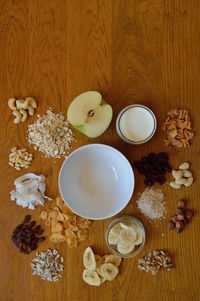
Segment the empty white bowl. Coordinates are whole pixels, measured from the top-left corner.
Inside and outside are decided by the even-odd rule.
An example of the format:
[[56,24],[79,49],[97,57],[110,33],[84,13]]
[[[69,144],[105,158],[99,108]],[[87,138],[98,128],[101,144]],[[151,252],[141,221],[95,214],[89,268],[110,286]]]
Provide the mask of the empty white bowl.
[[121,211],[128,203],[133,193],[135,183],[133,170],[129,162],[124,155],[114,148],[103,144],[90,144],[79,148],[70,154],[68,158],[64,162],[61,168],[59,176],[59,190],[64,201],[71,210],[82,217],[95,220],[105,219],[113,216]]

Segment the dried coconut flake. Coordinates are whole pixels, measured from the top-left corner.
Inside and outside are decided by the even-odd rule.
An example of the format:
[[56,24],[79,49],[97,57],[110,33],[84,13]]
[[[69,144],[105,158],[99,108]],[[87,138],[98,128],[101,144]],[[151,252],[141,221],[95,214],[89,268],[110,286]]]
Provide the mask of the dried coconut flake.
[[162,219],[164,216],[166,209],[164,198],[164,195],[162,191],[157,189],[151,188],[146,188],[143,193],[139,196],[138,201],[137,199],[138,208],[146,217],[152,220],[157,219]]
[[46,157],[51,157],[58,158],[65,157],[69,152],[72,143],[75,139],[72,131],[67,120],[65,120],[63,113],[54,114],[51,108],[47,110],[46,114],[42,116],[38,116],[35,123],[28,126],[28,140],[29,144],[33,144],[35,150],[38,150],[44,153]]

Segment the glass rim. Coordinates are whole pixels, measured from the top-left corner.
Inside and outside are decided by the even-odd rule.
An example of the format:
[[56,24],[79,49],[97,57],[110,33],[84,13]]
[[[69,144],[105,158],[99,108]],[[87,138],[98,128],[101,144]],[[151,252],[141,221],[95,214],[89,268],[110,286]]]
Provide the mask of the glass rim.
[[[105,237],[107,246],[111,253],[119,257],[124,258],[130,258],[136,256],[143,248],[145,243],[145,239],[146,237],[144,225],[142,224],[140,220],[139,220],[133,216],[129,215],[123,215],[123,216],[116,218],[109,223],[106,230]],[[137,250],[134,251],[134,249],[131,253],[125,254],[120,254],[117,250],[116,252],[108,241],[108,236],[110,231],[112,227],[122,221],[129,221],[135,224],[140,228],[142,235],[142,242],[137,249]]]
[[[119,112],[116,122],[116,129],[118,134],[121,139],[130,144],[136,145],[143,144],[150,140],[154,135],[156,131],[157,127],[157,120],[155,115],[151,109],[146,106],[145,106],[141,104],[133,104],[126,107]],[[133,107],[140,107],[144,109],[150,113],[152,117],[154,124],[153,129],[151,133],[147,138],[140,141],[135,141],[128,138],[123,134],[120,128],[120,122],[122,115],[129,109]]]

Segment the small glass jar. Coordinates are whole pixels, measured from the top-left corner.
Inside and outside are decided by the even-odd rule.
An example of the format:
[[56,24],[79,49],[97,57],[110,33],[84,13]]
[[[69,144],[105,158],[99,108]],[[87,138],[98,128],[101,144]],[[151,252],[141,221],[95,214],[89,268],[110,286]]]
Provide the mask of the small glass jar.
[[[122,258],[130,258],[137,255],[142,249],[145,243],[145,230],[143,225],[139,220],[132,216],[128,215],[124,216],[117,218],[110,223],[107,228],[105,236],[106,242],[109,249],[113,254],[118,256]],[[127,223],[131,225],[131,224],[139,230],[142,236],[142,240],[140,244],[136,246],[135,247],[132,252],[125,254],[120,253],[117,249],[117,246],[113,244],[110,244],[109,241],[108,237],[109,237],[110,230],[119,223]]]
[[[120,112],[116,120],[116,129],[119,136],[122,140],[130,144],[137,145],[143,144],[149,141],[154,135],[156,131],[157,126],[157,122],[155,114],[147,107],[143,105],[139,104],[133,104],[126,107],[122,110]],[[136,122],[138,125],[140,129],[149,131],[147,135],[146,133],[142,138],[135,140],[127,136],[122,129],[121,124],[122,121],[125,120],[125,116],[130,113],[132,109],[139,110],[143,115],[148,116],[148,120],[151,120],[151,125],[149,129],[149,125],[144,122],[144,119],[142,122],[142,118],[138,117],[138,122]],[[129,125],[129,135],[133,131],[135,131],[134,126],[128,123],[128,119],[130,121],[134,119],[127,116],[127,122],[124,123]]]

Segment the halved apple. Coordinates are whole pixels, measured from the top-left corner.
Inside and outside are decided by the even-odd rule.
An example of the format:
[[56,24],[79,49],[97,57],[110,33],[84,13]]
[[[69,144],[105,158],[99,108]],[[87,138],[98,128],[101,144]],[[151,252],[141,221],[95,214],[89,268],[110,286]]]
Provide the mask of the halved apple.
[[102,99],[102,95],[98,92],[94,91],[88,91],[81,94],[74,99],[71,103],[68,109],[67,114],[67,118],[71,125],[79,131],[89,137],[94,138],[99,136],[107,129],[111,122],[113,113],[112,111],[112,107],[108,104]]

